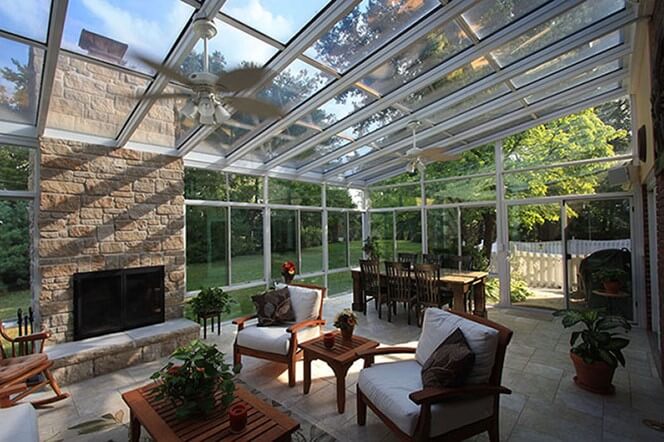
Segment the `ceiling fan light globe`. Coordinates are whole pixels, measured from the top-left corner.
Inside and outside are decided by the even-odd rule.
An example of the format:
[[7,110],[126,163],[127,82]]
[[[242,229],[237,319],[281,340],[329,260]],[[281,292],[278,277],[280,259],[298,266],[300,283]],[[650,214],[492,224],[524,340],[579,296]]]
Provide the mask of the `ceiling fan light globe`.
[[201,123],[202,121],[202,117],[210,118],[214,118],[215,106],[210,98],[204,97],[199,101],[198,106],[198,110],[201,116]]
[[199,120],[200,124],[207,125],[215,125],[216,123],[214,116],[214,114],[212,115],[205,115],[201,114],[199,118]]
[[198,107],[194,101],[192,100],[188,100],[185,105],[180,111],[180,114],[187,118],[194,119],[195,119],[196,116],[198,112]]
[[217,124],[223,123],[224,122],[231,118],[231,114],[228,111],[223,105],[219,104],[215,107],[215,117]]

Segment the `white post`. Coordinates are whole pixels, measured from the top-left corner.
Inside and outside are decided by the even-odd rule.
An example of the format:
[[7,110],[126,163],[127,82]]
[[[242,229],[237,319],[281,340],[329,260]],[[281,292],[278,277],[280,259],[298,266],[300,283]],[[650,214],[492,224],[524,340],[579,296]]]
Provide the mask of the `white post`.
[[424,180],[425,182],[425,172],[423,169],[420,173],[421,207],[421,240],[422,254],[428,254],[428,223],[427,212],[425,207],[426,203],[425,197],[426,197]]
[[266,287],[269,287],[272,278],[271,273],[271,213],[268,200],[269,194],[269,181],[267,176],[263,176],[263,198],[264,202],[263,223],[263,244],[264,266],[264,275]]
[[327,184],[323,183],[321,191],[322,205],[322,220],[321,218],[322,226],[322,249],[323,261],[324,283],[325,287],[328,287],[329,256],[328,241],[328,214],[326,197],[327,193]]
[[503,171],[503,159],[502,140],[498,140],[495,144],[496,187],[496,213],[497,235],[497,269],[499,277],[500,287],[500,306],[507,306],[511,305],[510,272],[508,243],[509,245],[508,214],[505,199],[505,193]]

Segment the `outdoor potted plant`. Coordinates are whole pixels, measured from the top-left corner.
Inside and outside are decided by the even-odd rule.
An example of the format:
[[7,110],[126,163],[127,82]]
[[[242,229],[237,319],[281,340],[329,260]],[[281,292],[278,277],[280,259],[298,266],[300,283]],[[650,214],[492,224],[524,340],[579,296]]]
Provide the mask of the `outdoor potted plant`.
[[282,264],[281,269],[281,273],[285,283],[290,284],[294,278],[296,273],[296,269],[295,264],[291,261],[286,261]]
[[616,294],[620,292],[627,277],[627,273],[625,270],[617,268],[610,268],[599,270],[595,275],[596,279],[601,282],[606,292],[613,294]]
[[631,329],[631,325],[624,317],[617,315],[605,315],[603,309],[589,309],[584,311],[570,310],[561,310],[554,313],[555,316],[561,316],[563,327],[568,328],[581,324],[582,328],[572,332],[570,340],[571,349],[570,355],[576,370],[575,383],[582,388],[595,393],[604,394],[612,394],[615,390],[612,381],[615,370],[619,364],[625,366],[625,361],[622,350],[629,344],[629,340],[618,332],[613,331],[617,329],[627,332]]
[[365,239],[362,249],[366,256],[370,259],[375,259],[375,260],[379,259],[379,255],[377,243],[375,238],[370,236]]
[[229,293],[224,292],[224,290],[219,287],[208,287],[200,289],[199,293],[190,300],[191,309],[194,315],[199,318],[222,314],[229,314],[231,311],[231,305],[236,302]]
[[337,314],[333,326],[340,329],[342,336],[343,340],[351,340],[353,333],[354,329],[358,322],[358,318],[354,312],[350,309],[346,308]]
[[230,366],[224,362],[224,354],[217,349],[215,345],[208,345],[198,340],[194,340],[188,345],[176,349],[171,358],[177,359],[177,364],[171,361],[160,370],[154,373],[150,378],[158,383],[156,388],[158,400],[166,398],[173,402],[176,409],[175,417],[182,420],[193,417],[208,415],[217,405],[225,409],[233,402],[235,387],[233,380],[234,376],[239,372],[239,365],[232,370]]

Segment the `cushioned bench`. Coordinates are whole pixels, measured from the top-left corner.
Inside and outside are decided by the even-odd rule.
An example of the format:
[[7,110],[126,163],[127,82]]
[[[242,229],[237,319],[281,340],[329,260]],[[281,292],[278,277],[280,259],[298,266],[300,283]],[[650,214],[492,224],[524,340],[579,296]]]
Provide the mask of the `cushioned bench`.
[[0,409],[0,422],[2,422],[2,429],[0,432],[0,442],[39,442],[39,436],[36,410],[30,403],[23,403],[12,407]]

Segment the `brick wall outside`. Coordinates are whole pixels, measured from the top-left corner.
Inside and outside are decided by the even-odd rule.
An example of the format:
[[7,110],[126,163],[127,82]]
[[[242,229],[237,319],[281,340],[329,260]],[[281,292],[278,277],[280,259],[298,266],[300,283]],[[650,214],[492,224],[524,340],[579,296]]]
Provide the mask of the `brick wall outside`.
[[643,214],[644,249],[644,257],[643,264],[645,271],[644,273],[645,277],[645,296],[646,318],[647,323],[646,326],[649,331],[652,331],[652,300],[651,279],[650,260],[649,237],[649,226],[648,199],[647,186],[643,185],[642,187],[643,207],[644,207]]
[[73,273],[80,272],[159,265],[165,265],[165,302],[167,319],[181,317],[184,294],[184,232],[183,164],[181,158],[53,139],[43,139],[40,143],[41,158],[40,181],[38,260],[40,291],[37,306],[42,325],[53,331],[55,342],[73,340]]

